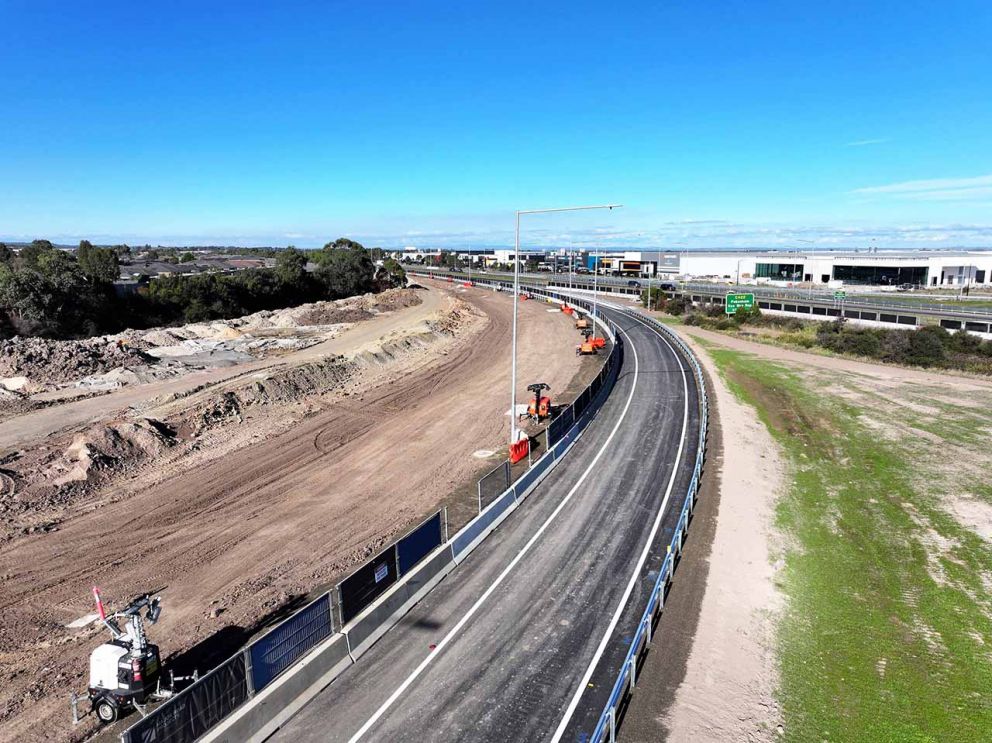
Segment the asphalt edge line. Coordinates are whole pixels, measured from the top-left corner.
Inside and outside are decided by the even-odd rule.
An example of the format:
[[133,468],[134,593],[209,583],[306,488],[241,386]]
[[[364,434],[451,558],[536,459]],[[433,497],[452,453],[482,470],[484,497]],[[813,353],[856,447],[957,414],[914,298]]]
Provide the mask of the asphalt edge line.
[[[671,343],[662,335],[646,324],[638,321],[639,325],[653,331],[657,337],[661,338],[679,365],[683,381],[684,398],[682,431],[677,456],[665,494],[651,530],[630,580],[596,651],[576,689],[573,697],[551,739],[551,743],[557,743],[561,740],[586,688],[588,683],[608,645],[637,583],[650,552],[665,514],[676,479],[680,472],[680,465],[684,451],[689,414],[688,403],[688,385],[684,360],[675,350]],[[621,330],[629,338],[628,334]]]
[[[608,437],[581,476],[541,526],[497,577],[442,640],[438,642],[434,650],[421,662],[389,697],[349,740],[349,743],[355,743],[363,737],[450,642],[506,578],[513,569],[530,550],[561,512],[593,470],[601,457],[611,444],[618,430],[625,419],[636,392],[639,373],[639,363],[636,348],[631,341],[630,345],[634,359],[634,377],[632,387],[620,416],[616,422]],[[630,336],[622,331],[630,341]]]

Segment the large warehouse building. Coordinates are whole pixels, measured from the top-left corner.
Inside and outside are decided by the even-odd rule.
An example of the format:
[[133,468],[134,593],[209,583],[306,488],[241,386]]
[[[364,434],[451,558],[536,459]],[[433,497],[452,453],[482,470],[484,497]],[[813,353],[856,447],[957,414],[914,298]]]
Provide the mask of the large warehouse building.
[[727,279],[749,283],[897,286],[907,285],[932,287],[992,286],[992,251],[839,252],[819,254],[782,251],[764,252],[685,251],[680,253],[648,251],[604,252],[600,254],[586,254],[585,263],[591,269],[598,263],[601,272],[617,275],[642,276],[680,276],[690,278]]

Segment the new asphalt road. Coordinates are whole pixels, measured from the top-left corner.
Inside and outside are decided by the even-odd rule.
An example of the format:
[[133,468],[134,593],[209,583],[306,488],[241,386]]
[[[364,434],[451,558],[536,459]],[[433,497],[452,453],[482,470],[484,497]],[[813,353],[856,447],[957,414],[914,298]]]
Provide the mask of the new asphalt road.
[[334,741],[432,741],[583,740],[595,726],[664,557],[692,471],[699,428],[697,385],[686,361],[661,335],[636,319],[604,309],[620,327],[626,342],[624,363],[614,391],[568,455],[516,512],[381,640],[279,730],[271,740],[299,743]]

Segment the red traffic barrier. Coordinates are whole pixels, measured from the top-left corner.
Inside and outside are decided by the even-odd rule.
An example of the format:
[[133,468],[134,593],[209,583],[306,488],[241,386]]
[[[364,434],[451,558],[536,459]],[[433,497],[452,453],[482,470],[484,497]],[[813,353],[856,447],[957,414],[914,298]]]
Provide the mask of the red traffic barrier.
[[510,461],[512,465],[520,461],[529,454],[529,439],[523,439],[510,445]]

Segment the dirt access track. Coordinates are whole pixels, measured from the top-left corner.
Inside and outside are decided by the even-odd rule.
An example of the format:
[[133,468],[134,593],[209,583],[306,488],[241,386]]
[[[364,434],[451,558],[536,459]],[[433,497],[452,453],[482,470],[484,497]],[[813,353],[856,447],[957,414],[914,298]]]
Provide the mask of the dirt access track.
[[[163,596],[164,614],[150,634],[165,655],[218,656],[237,648],[273,611],[293,605],[316,587],[328,585],[440,504],[446,496],[495,463],[472,455],[479,450],[499,450],[506,444],[511,306],[509,298],[483,289],[431,289],[424,303],[469,302],[473,319],[447,339],[375,376],[374,384],[352,386],[352,393],[325,396],[287,431],[256,440],[213,460],[196,456],[174,463],[174,470],[145,483],[145,473],[110,485],[60,522],[57,531],[20,536],[0,546],[0,741],[78,740],[92,731],[92,723],[72,730],[67,705],[70,689],[84,689],[89,652],[107,633],[95,625],[71,630],[65,625],[92,611],[88,589],[96,583],[113,605],[145,591],[157,591]],[[574,356],[576,335],[569,318],[539,301],[521,302],[518,353],[519,400],[524,401],[528,382],[543,381],[562,392],[594,362]],[[352,332],[359,348],[368,346],[370,330],[359,324],[335,341],[342,354]],[[392,328],[403,313],[420,319],[422,309],[414,306],[392,314]]]

